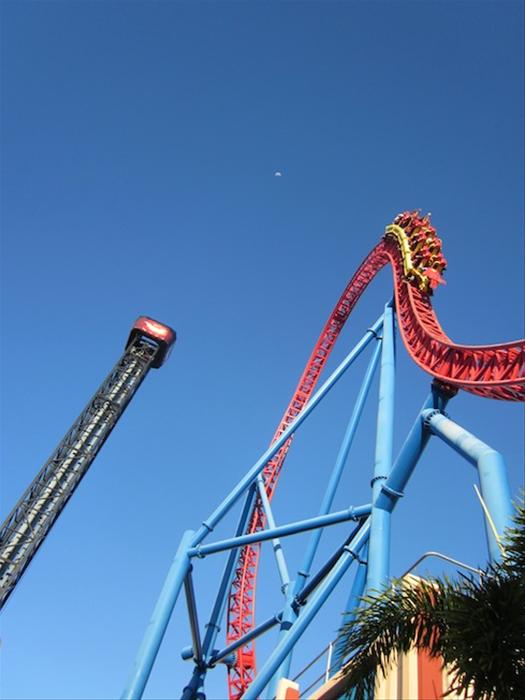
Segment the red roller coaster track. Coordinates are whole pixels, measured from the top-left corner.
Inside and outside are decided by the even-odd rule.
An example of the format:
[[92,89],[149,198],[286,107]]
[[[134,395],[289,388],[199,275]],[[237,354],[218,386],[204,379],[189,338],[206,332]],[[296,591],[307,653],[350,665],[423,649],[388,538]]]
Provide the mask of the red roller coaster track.
[[[500,400],[525,401],[525,340],[486,346],[468,346],[456,344],[445,335],[432,308],[430,287],[434,286],[446,264],[440,252],[441,241],[434,235],[434,246],[426,247],[424,238],[428,232],[435,234],[428,218],[421,219],[416,212],[406,212],[395,220],[401,226],[389,226],[383,240],[372,250],[351,279],[332,312],[316,344],[272,441],[280,436],[307,403],[340,332],[363,291],[378,272],[389,262],[393,271],[397,319],[404,345],[413,361],[440,382],[454,389],[462,389],[477,395]],[[260,548],[255,545],[245,547],[241,552],[230,592],[227,627],[227,644],[231,643],[254,628],[256,581]],[[235,665],[230,668],[228,679],[230,700],[238,700],[255,677],[256,667],[254,643],[249,643],[238,651]],[[291,438],[264,468],[263,476],[268,498],[272,497],[291,442]],[[265,526],[262,508],[256,502],[246,531],[253,533]],[[427,286],[415,283],[414,276],[407,274],[407,257],[421,260],[422,245],[429,253],[418,270],[413,268],[417,280],[425,279]],[[388,235],[389,229],[396,229],[398,235]],[[438,260],[433,273],[429,263]]]

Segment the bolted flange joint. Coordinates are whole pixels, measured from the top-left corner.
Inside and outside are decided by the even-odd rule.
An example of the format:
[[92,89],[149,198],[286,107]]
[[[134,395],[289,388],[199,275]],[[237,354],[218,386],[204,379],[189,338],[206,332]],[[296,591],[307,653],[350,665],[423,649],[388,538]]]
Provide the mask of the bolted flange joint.
[[368,328],[367,331],[368,332],[372,333],[376,340],[382,340],[382,335],[380,335],[372,328]]
[[446,416],[445,412],[438,409],[427,409],[422,412],[421,416],[423,421],[423,425],[426,430],[431,431],[431,421],[433,417],[437,415],[441,415]]

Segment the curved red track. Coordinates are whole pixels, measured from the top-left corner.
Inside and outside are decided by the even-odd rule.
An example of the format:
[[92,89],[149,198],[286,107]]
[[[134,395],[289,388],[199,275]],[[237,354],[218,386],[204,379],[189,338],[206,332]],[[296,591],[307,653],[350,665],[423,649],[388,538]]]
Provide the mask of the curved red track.
[[[404,279],[403,262],[399,248],[392,239],[386,238],[372,250],[349,282],[331,314],[315,346],[288,407],[277,429],[272,442],[280,436],[301,410],[311,396],[323,367],[344,324],[362,293],[374,276],[389,262],[393,270],[397,319],[404,344],[413,361],[443,384],[489,398],[514,401],[525,401],[525,340],[486,346],[466,346],[456,344],[445,335],[432,308],[431,297]],[[246,547],[241,551],[229,598],[227,633],[227,644],[241,637],[254,627],[256,579],[260,548],[256,545]],[[238,700],[254,678],[256,670],[254,643],[241,647],[237,655],[236,664],[228,671],[229,699]],[[263,476],[268,496],[272,498],[282,466],[291,443],[291,438],[264,468]],[[254,532],[264,527],[264,515],[258,502],[254,507],[247,531]]]

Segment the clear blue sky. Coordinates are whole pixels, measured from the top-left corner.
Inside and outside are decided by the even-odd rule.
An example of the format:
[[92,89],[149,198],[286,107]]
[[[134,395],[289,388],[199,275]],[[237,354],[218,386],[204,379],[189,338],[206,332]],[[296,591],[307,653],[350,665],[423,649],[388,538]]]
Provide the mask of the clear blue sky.
[[[150,375],[40,551],[3,613],[2,690],[5,699],[118,698],[181,532],[200,523],[267,444],[328,313],[351,275],[399,210],[418,207],[432,212],[448,259],[447,286],[438,290],[434,301],[446,333],[461,343],[492,343],[523,337],[523,163],[523,4],[519,2],[341,2],[337,3],[21,2],[2,2],[2,518],[14,503],[119,356],[134,318],[146,313],[175,327],[180,337],[168,365]],[[425,550],[437,549],[475,565],[487,561],[481,514],[473,489],[474,469],[433,441],[394,517],[392,572],[399,574]],[[363,372],[360,362],[296,441],[274,502],[278,522],[314,515]],[[523,482],[523,407],[460,395],[449,405],[452,417],[506,455],[514,495]],[[176,698],[191,670],[179,661],[179,649],[190,642],[183,608],[178,607],[145,697]],[[372,462],[375,400],[372,396],[335,508],[367,501]],[[399,345],[397,447],[428,391],[429,378],[411,363]],[[392,291],[389,271],[382,273],[359,304],[333,355],[332,367],[378,315]],[[296,671],[334,635],[351,580],[347,579],[295,656]],[[264,550],[257,619],[262,620],[281,605],[272,557]],[[207,614],[220,559],[201,562],[195,574],[204,618]],[[209,698],[225,697],[225,673],[220,668],[210,675]],[[298,565],[307,538],[285,543],[291,569]],[[326,555],[348,532],[339,526],[325,535]],[[275,640],[270,634],[260,646],[260,658]]]

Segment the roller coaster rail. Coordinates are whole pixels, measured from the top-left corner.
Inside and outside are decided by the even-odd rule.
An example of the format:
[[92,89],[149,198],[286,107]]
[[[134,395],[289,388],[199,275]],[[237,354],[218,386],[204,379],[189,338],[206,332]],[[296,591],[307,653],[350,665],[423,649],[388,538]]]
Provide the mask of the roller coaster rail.
[[[493,563],[501,558],[500,536],[512,519],[511,497],[503,456],[453,421],[444,410],[459,389],[483,397],[508,401],[525,400],[525,340],[486,346],[457,345],[445,335],[432,309],[431,299],[446,267],[441,242],[428,216],[422,218],[419,212],[403,212],[386,229],[384,238],[370,253],[350,281],[324,327],[269,447],[197,530],[185,531],[167,576],[145,634],[122,697],[128,700],[141,698],[179,594],[184,587],[192,645],[182,651],[182,657],[193,664],[192,676],[180,695],[185,700],[203,699],[206,674],[218,664],[226,664],[230,699],[255,700],[263,695],[275,699],[279,680],[288,676],[294,647],[352,564],[356,571],[342,624],[348,623],[364,591],[377,591],[388,584],[390,573],[390,519],[431,436],[437,437],[477,468],[482,499],[492,525],[486,529],[489,558]],[[317,515],[302,521],[277,526],[270,503],[294,435],[362,352],[370,345],[374,348]],[[375,455],[370,503],[349,506],[344,511],[330,512],[374,375],[379,366],[379,387]],[[386,304],[380,317],[318,389],[317,381],[341,330],[365,287],[387,262],[393,268],[394,298]],[[396,318],[401,338],[411,358],[433,377],[432,387],[397,457],[393,459]],[[271,540],[284,598],[282,607],[269,619],[255,626],[255,589],[261,542]],[[202,638],[192,578],[199,559],[224,551],[228,555]],[[312,575],[311,570],[323,528],[344,522],[356,524],[331,557]],[[307,530],[313,531],[304,559],[294,579],[290,578],[281,539]],[[274,627],[279,629],[278,643],[258,671],[255,660],[254,640]],[[235,534],[226,540],[207,542],[219,522],[241,501],[240,514]],[[336,672],[345,661],[336,645],[332,667]],[[226,639],[223,648],[217,648],[218,633],[226,618]]]

